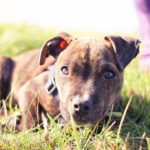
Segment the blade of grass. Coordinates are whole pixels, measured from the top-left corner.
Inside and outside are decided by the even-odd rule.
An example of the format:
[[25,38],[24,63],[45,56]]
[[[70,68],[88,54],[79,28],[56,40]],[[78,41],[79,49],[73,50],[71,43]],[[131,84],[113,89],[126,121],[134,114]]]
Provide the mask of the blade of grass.
[[71,124],[71,126],[73,130],[73,132],[72,132],[75,139],[75,142],[77,150],[81,150],[82,148],[81,147],[80,140],[79,136],[80,137],[78,130],[77,132],[77,127],[74,121],[73,117],[70,112],[72,111],[69,111],[70,118]]
[[85,144],[84,145],[83,150],[86,149],[87,145],[92,137],[92,136],[96,130],[99,124],[99,122],[97,122],[94,127],[89,136]]
[[150,138],[146,138],[147,144],[147,146],[148,150],[150,150]]
[[142,150],[142,146],[144,139],[146,135],[145,131],[142,135],[139,147],[139,150]]
[[117,139],[119,139],[120,134],[124,120],[128,109],[132,99],[132,96],[131,96],[127,104],[122,117],[120,122],[117,134]]

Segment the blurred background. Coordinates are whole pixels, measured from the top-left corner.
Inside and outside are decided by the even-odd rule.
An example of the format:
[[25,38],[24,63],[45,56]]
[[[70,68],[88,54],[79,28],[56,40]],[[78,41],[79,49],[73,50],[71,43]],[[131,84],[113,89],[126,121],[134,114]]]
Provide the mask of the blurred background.
[[25,22],[37,24],[43,27],[54,28],[58,28],[64,30],[69,29],[84,30],[100,32],[133,32],[137,31],[137,20],[132,0],[0,0],[0,23],[11,22],[16,23],[21,22]]
[[83,35],[87,34],[91,36],[97,34],[123,34],[127,35],[132,34],[138,34],[138,22],[133,3],[133,1],[129,0],[0,0],[0,55],[6,54],[7,55],[15,55],[27,49],[35,48],[40,46],[44,40],[48,38],[52,35],[60,31],[65,31],[79,33]]

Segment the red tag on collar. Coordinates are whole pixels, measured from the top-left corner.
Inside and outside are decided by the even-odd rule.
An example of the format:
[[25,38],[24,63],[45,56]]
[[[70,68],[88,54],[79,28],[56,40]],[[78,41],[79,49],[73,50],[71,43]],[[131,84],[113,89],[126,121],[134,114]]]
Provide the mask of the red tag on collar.
[[61,41],[59,45],[60,47],[60,48],[64,49],[68,44],[67,41],[63,40],[64,41]]

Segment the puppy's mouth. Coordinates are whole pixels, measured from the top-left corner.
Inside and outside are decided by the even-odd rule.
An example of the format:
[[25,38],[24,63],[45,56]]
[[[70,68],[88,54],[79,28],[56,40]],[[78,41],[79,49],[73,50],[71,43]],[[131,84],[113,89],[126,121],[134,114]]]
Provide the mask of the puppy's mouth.
[[79,115],[75,114],[72,115],[74,122],[78,125],[90,125],[94,124],[99,121],[103,120],[103,119],[105,115],[100,113],[99,112],[99,116],[97,113],[97,116],[94,112],[93,115],[91,112],[91,114],[84,116]]
[[62,114],[64,119],[68,122],[69,120],[74,119],[72,120],[76,123],[74,124],[81,125],[90,125],[94,124],[99,121],[103,120],[104,116],[105,115],[101,112],[93,112],[95,111],[85,114],[83,114],[71,112],[69,114],[69,110],[67,113],[66,110],[64,114]]
[[85,117],[84,115],[84,117],[79,115],[72,115],[74,122],[78,125],[83,125],[94,124],[96,121],[90,119],[90,117],[88,116]]

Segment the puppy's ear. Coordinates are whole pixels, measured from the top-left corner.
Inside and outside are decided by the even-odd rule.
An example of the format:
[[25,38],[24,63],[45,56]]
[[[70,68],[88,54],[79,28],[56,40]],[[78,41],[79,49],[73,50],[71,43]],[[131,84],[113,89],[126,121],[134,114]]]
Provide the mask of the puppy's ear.
[[106,40],[107,44],[111,45],[113,49],[116,56],[116,58],[119,68],[122,70],[130,63],[132,59],[136,57],[139,52],[139,47],[140,41],[137,39],[127,38],[129,37],[124,38],[117,36],[110,36],[105,37],[105,42]]
[[39,61],[39,65],[43,65],[46,59],[46,57],[48,57],[50,55],[56,58],[57,58],[58,55],[70,44],[73,39],[75,39],[75,38],[67,33],[63,32],[61,33],[49,40],[44,43],[41,49]]

